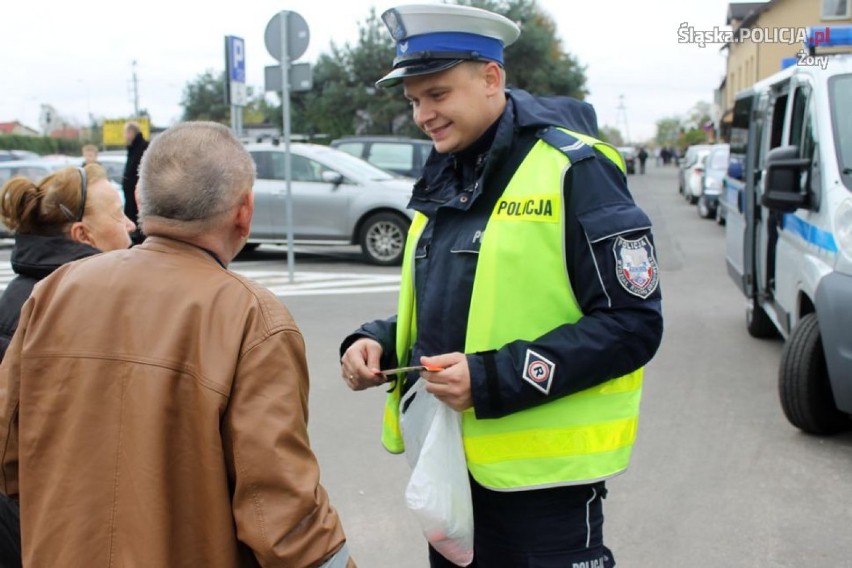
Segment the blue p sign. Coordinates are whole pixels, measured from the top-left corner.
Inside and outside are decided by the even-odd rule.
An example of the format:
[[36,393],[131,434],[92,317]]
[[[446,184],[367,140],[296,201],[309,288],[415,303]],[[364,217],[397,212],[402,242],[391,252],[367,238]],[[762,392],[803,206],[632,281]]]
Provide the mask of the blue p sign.
[[245,83],[246,79],[245,70],[245,45],[243,39],[235,36],[227,36],[228,70],[228,74],[231,82],[241,83]]

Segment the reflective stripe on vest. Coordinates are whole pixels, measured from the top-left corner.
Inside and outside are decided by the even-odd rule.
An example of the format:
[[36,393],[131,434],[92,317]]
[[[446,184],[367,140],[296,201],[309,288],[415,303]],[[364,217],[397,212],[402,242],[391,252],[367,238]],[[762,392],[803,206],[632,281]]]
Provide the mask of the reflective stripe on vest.
[[[583,316],[571,289],[565,266],[562,190],[564,174],[571,165],[566,152],[539,140],[522,163],[494,208],[482,238],[468,317],[465,353],[473,353],[497,349],[514,340],[533,340],[562,325],[574,323]],[[480,484],[498,490],[516,490],[585,483],[612,477],[627,468],[637,428],[643,369],[634,372],[573,395],[497,419],[477,420],[472,408],[463,413],[463,436],[469,471]],[[397,353],[408,357],[416,335],[413,280],[413,253],[427,218],[420,216],[413,222],[406,248],[398,316]],[[402,380],[398,381],[387,402],[383,440],[390,451],[403,450],[398,425],[399,396]],[[609,146],[572,132],[574,139],[599,146],[606,158],[614,159]],[[561,371],[558,365],[552,372],[558,377]],[[612,160],[622,168],[620,160]]]

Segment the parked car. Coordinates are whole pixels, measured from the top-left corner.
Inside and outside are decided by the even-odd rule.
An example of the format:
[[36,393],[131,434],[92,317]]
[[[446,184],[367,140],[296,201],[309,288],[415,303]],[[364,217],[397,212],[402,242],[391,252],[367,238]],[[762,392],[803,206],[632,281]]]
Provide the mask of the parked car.
[[[365,260],[378,265],[400,264],[403,255],[405,239],[414,212],[407,208],[413,185],[410,180],[397,177],[359,158],[331,147],[309,144],[291,144],[291,183],[293,228],[294,240],[314,244],[360,244]],[[254,188],[255,212],[247,247],[254,248],[263,243],[287,243],[285,161],[285,147],[268,144],[250,144],[246,146],[256,164],[257,178]]]
[[122,187],[122,180],[127,157],[125,153],[118,155],[108,154],[110,155],[99,154],[97,161],[104,167],[111,182],[118,185],[119,189]]
[[332,141],[331,146],[367,161],[378,167],[402,176],[413,178],[418,178],[433,147],[432,141],[427,140],[387,136],[365,136],[363,137],[348,137]]
[[699,216],[704,219],[715,217],[723,187],[724,179],[727,173],[729,158],[729,144],[716,144],[711,150],[704,162],[704,172],[701,184],[701,194],[698,199],[697,206]]
[[637,151],[635,147],[618,147],[617,149],[622,156],[624,160],[627,174],[635,174],[636,168],[637,155]]
[[20,160],[38,159],[39,155],[35,152],[24,150],[0,150],[0,162]]
[[710,152],[712,145],[706,144],[690,146],[686,151],[683,158],[679,161],[679,193],[683,194],[686,200],[691,204],[695,204],[701,194],[701,185],[704,172],[704,160]]

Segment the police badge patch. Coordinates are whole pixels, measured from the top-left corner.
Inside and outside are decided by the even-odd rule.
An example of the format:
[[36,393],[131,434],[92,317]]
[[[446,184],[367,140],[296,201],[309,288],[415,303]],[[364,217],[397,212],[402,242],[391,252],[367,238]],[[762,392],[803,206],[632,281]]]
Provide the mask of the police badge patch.
[[656,289],[658,285],[658,266],[654,254],[654,248],[646,235],[636,240],[628,240],[618,236],[613,246],[616,265],[616,271],[618,279],[623,288],[629,293],[644,299],[650,296]]
[[541,355],[533,351],[528,349],[526,355],[522,378],[544,394],[548,396],[555,370],[555,364]]

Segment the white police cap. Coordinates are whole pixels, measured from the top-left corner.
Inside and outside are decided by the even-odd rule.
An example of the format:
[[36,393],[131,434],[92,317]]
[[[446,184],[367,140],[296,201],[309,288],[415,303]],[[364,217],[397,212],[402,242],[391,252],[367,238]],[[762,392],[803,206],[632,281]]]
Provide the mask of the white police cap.
[[467,60],[480,61],[495,61],[503,65],[503,48],[515,42],[521,33],[516,24],[501,15],[474,7],[451,5],[429,5],[419,4],[401,6],[387,10],[382,14],[382,18],[396,43],[396,56],[393,62],[393,70],[375,83],[379,87],[389,87],[400,83],[404,78],[440,72]]

